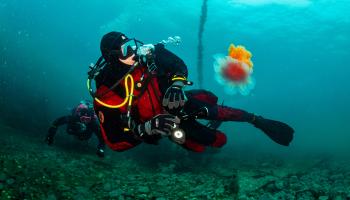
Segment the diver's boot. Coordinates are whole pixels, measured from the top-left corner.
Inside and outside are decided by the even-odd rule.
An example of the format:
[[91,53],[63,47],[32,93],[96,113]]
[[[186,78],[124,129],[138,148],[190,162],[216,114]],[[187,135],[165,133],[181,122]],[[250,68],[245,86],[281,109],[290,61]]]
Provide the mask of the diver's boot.
[[263,118],[263,117],[254,115],[254,117],[252,121],[249,122],[254,125],[257,128],[261,130],[271,139],[277,143],[281,145],[288,146],[293,139],[294,131],[294,129],[288,125],[282,122],[277,121]]
[[209,116],[208,114],[209,119],[223,121],[230,121],[247,122],[253,124],[257,128],[261,130],[270,138],[277,143],[286,146],[288,146],[293,139],[294,130],[288,125],[282,122],[277,121],[263,118],[264,117],[254,115],[254,114],[247,112],[243,110],[233,108],[225,106],[216,106],[215,109],[209,110]]
[[264,117],[254,115],[243,110],[233,108],[225,106],[216,106],[208,109],[208,118],[206,119],[213,120],[224,121],[228,121],[247,122],[253,124],[257,128],[261,130],[270,138],[277,143],[286,146],[288,146],[293,139],[294,130],[288,125],[282,122],[277,121],[263,118]]

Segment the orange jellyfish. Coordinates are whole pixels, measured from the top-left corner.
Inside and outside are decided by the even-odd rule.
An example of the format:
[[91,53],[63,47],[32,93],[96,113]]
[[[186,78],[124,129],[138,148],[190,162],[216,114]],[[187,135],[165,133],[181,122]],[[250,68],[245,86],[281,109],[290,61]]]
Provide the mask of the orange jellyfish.
[[228,51],[228,56],[218,55],[214,57],[215,61],[214,62],[214,69],[216,73],[215,77],[219,84],[223,85],[225,90],[229,94],[234,94],[239,93],[243,95],[248,95],[255,85],[255,82],[251,75],[253,72],[253,64],[251,60],[252,54],[247,50],[243,46],[231,44]]

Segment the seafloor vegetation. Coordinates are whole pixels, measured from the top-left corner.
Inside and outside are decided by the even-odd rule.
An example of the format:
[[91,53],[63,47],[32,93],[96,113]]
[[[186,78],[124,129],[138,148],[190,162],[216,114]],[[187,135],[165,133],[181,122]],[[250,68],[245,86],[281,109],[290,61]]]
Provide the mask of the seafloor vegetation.
[[84,146],[75,142],[69,142],[57,141],[55,147],[49,147],[44,144],[41,137],[34,137],[6,127],[1,127],[0,136],[0,199],[45,199],[49,200],[64,199],[119,199],[152,199],[156,200],[177,199],[207,199],[272,200],[277,199],[286,200],[290,199],[311,200],[315,199],[326,200],[335,200],[350,199],[350,165],[344,161],[337,161],[331,158],[314,158],[307,160],[285,160],[269,156],[260,156],[260,159],[243,159],[242,157],[235,159],[218,158],[214,156],[202,157],[180,156],[161,161],[158,154],[154,159],[145,158],[138,160],[135,154],[107,152],[106,159],[100,159],[95,156],[93,145]]

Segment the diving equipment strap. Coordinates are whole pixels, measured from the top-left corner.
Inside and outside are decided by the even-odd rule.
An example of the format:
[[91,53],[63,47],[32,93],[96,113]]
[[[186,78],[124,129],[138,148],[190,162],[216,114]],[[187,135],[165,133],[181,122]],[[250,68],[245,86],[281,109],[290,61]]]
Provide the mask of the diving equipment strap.
[[120,79],[106,91],[103,93],[97,96],[100,98],[102,97],[115,88],[119,85],[119,83],[129,75],[131,74],[131,73],[135,68],[138,64],[138,62],[135,62],[125,75]]

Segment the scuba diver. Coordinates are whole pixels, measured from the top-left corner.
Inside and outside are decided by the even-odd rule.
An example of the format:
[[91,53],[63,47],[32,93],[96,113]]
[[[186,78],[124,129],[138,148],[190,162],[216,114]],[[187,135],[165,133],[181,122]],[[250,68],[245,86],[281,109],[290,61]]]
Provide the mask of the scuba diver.
[[[187,78],[188,74],[187,67],[183,60],[165,48],[166,41],[155,45],[143,43],[120,32],[110,32],[103,36],[100,46],[102,55],[94,65],[90,67],[88,82],[89,90],[94,99],[94,108],[99,119],[102,136],[109,147],[116,151],[123,151],[134,147],[143,142],[156,145],[161,137],[166,136],[186,149],[195,152],[204,152],[207,146],[219,148],[226,144],[226,135],[217,129],[223,121],[248,122],[264,132],[276,143],[287,146],[292,141],[294,130],[285,123],[267,119],[242,110],[218,104],[218,97],[206,90],[192,90],[184,91],[184,86],[193,84]],[[211,120],[208,125],[200,124],[197,119]],[[91,79],[96,81],[96,93],[91,86]]]
[[71,135],[74,135],[78,139],[82,141],[86,141],[90,139],[94,132],[99,141],[97,148],[96,154],[100,157],[104,157],[105,144],[103,139],[101,135],[97,118],[94,112],[92,103],[88,101],[81,101],[78,106],[72,109],[72,115],[63,116],[55,120],[50,127],[47,135],[45,141],[48,145],[52,145],[54,141],[54,137],[56,134],[58,127],[67,124],[66,132]]

